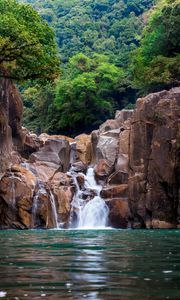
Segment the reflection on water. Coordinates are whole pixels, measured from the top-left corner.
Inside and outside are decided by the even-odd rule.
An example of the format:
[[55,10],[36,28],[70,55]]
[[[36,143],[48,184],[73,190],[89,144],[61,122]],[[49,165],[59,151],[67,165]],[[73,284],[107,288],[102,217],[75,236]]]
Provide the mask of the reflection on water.
[[70,300],[76,299],[111,300],[147,300],[180,299],[180,231],[162,231],[158,230],[154,231],[110,230],[88,231],[76,230],[62,230],[56,231],[51,230],[49,231],[0,231],[0,298],[5,299],[36,299],[61,300],[65,299]]

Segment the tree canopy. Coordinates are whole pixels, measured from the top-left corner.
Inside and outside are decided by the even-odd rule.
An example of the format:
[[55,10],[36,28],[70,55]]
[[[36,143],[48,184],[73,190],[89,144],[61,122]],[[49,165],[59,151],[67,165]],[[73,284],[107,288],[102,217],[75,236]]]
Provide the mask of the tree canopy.
[[130,55],[130,51],[137,48],[142,30],[144,26],[145,17],[145,13],[153,4],[154,0],[88,0],[84,1],[80,0],[20,0],[26,2],[31,3],[34,7],[51,26],[54,30],[59,48],[60,57],[62,62],[67,63],[71,57],[79,53],[83,53],[88,56],[93,52],[109,56],[110,62],[122,67],[129,63]]
[[146,27],[144,31],[139,49],[134,53],[133,70],[136,86],[146,92],[172,86],[180,83],[180,38],[179,34],[180,30],[180,21],[179,17],[180,13],[180,4],[179,0],[168,0],[159,2],[153,11]]
[[95,125],[99,124],[111,115],[115,107],[120,106],[117,88],[118,84],[125,78],[125,73],[123,69],[119,68],[114,65],[109,63],[108,57],[103,55],[95,54],[92,59],[83,54],[79,53],[71,58],[63,75],[57,84],[56,93],[56,101],[57,105],[60,110],[59,125],[63,128],[77,129],[82,127],[82,123],[86,130],[88,126],[90,128]]
[[42,78],[52,79],[56,77],[59,71],[59,59],[57,53],[57,49],[53,31],[50,28],[47,22],[42,19],[39,15],[30,5],[20,4],[13,0],[0,0],[0,76],[6,76],[18,80]]

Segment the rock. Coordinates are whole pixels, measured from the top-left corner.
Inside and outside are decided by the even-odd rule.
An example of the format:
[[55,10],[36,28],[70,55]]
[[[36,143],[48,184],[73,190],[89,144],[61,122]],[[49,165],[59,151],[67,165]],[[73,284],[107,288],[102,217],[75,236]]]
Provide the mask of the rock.
[[39,161],[44,162],[48,162],[53,163],[59,167],[61,166],[63,172],[64,170],[64,172],[68,171],[70,163],[70,146],[68,141],[64,140],[54,140],[48,139],[50,140],[46,140],[44,145],[39,151],[32,154],[31,155],[29,160],[31,161],[29,162],[35,162]]
[[105,134],[99,136],[99,138],[96,150],[96,160],[97,162],[101,159],[107,160],[109,164],[113,167],[115,163],[117,157],[119,144],[119,139],[118,135],[114,136],[110,136],[109,133],[107,135]]
[[121,126],[122,125],[124,126],[125,121],[129,120],[130,118],[131,120],[132,115],[134,110],[122,109],[124,110],[118,111],[120,110],[116,111],[115,118],[115,120],[119,122],[117,123]]
[[[176,224],[173,224],[169,222],[157,220],[153,219],[151,225],[150,229],[151,228],[160,229],[171,229],[176,228]],[[148,229],[148,226],[147,227]]]
[[[4,172],[8,166],[9,167],[12,164],[11,159],[11,154],[13,150],[20,150],[22,147],[22,134],[21,130],[22,114],[22,101],[19,93],[17,89],[10,79],[2,78],[0,80],[0,173]],[[6,74],[6,70],[2,70],[2,65],[0,70]],[[14,146],[13,144],[14,141]]]
[[80,172],[85,173],[87,170],[87,165],[85,165],[82,161],[78,161],[78,162],[73,163],[71,169],[73,172]]
[[178,208],[178,203],[180,203],[179,183],[180,173],[180,161],[179,157],[180,149],[180,130],[179,126],[180,114],[180,88],[175,88],[168,91],[164,91],[148,95],[147,97],[138,99],[136,108],[132,116],[131,122],[130,141],[129,168],[129,201],[132,218],[132,226],[139,223],[141,227],[145,224],[152,224],[152,227],[157,228],[165,227],[170,228],[176,226],[173,224],[178,224],[179,215]]
[[101,197],[105,199],[120,198],[127,198],[128,194],[128,185],[126,184],[121,184],[119,185],[109,186],[102,189],[101,193],[100,194]]
[[127,199],[113,199],[109,201],[107,199],[106,202],[107,206],[108,204],[109,210],[109,216],[110,226],[111,226],[115,228],[127,228],[129,223],[129,218],[130,216],[128,203]]
[[43,133],[41,134],[40,134],[38,138],[39,138],[40,142],[41,141],[44,145],[46,141],[49,140],[65,140],[69,142],[70,143],[72,143],[76,141],[72,138],[67,136],[61,135],[48,135],[47,133]]
[[43,142],[39,139],[37,135],[32,133],[25,128],[23,126],[22,130],[23,138],[23,145],[22,156],[28,159],[31,153],[32,155],[32,153],[37,151],[43,146]]
[[128,173],[121,171],[115,171],[114,173],[109,176],[108,181],[108,185],[117,185],[121,184],[128,183]]
[[33,196],[36,184],[36,177],[29,171],[17,165],[11,167],[11,172],[7,172],[2,178],[0,182],[0,194],[2,211],[5,207],[6,209],[4,212],[4,217],[0,220],[1,226],[5,225],[12,228],[15,223],[18,228],[30,228],[31,224],[30,220],[31,216],[30,212],[32,207]]
[[58,213],[60,222],[64,224],[67,226],[69,219],[71,207],[71,203],[73,199],[74,193],[73,181],[71,177],[66,174],[59,172],[58,173],[57,172],[49,183],[49,185],[57,201],[58,207]]
[[123,153],[118,153],[118,157],[115,165],[115,169],[118,173],[118,171],[122,172],[127,173],[129,172],[128,159],[128,155],[122,154]]
[[78,159],[84,163],[86,165],[90,164],[91,160],[91,135],[84,134],[78,135],[80,136],[75,137],[76,144],[77,158]]
[[99,130],[94,130],[93,132],[92,130],[91,137],[91,146],[92,156],[91,163],[94,164],[96,163],[96,152],[99,136]]
[[55,174],[57,172],[62,170],[62,169],[61,165],[60,168],[58,165],[51,162],[39,161],[37,161],[37,162],[29,164],[29,166],[32,171],[37,177],[41,181],[45,183],[48,183]]
[[80,189],[83,189],[85,181],[85,176],[84,178],[83,174],[78,174],[76,178],[77,178],[78,186],[79,184]]
[[105,179],[112,173],[113,169],[112,165],[107,161],[109,160],[104,159],[100,159],[98,163],[95,167],[94,169],[95,175],[98,179]]
[[111,119],[112,120],[108,120],[101,125],[99,129],[100,133],[101,134],[112,130],[120,128],[119,127],[119,122],[117,120]]
[[9,106],[9,116],[8,114],[9,120],[9,126],[11,127],[12,133],[13,142],[15,149],[16,150],[21,151],[23,147],[23,143],[22,124],[23,107],[23,103],[21,97],[21,96],[16,86],[10,81],[9,82],[8,92],[9,100],[8,98]]

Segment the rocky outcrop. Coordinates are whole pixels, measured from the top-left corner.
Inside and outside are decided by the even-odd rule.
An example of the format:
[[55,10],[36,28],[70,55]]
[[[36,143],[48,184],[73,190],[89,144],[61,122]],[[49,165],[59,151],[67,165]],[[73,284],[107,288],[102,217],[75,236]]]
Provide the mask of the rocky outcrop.
[[179,226],[180,180],[180,88],[175,88],[171,90],[159,92],[137,100],[136,108],[131,119],[129,162],[129,203],[131,212],[132,226],[136,228],[148,227],[157,228],[170,228]]
[[12,82],[8,79],[0,79],[0,174],[11,164],[12,155],[12,151],[20,150],[22,147],[22,132],[21,128],[22,116],[22,103],[20,95],[18,91]]
[[83,164],[88,165],[91,163],[91,135],[84,134],[78,135],[80,136],[75,137],[76,147],[77,159],[81,161]]
[[[90,135],[82,134],[74,139],[58,135],[50,136],[46,134],[36,135],[21,127],[22,105],[19,94],[10,81],[3,80],[0,82],[2,91],[0,101],[0,228],[50,228],[58,226],[66,228],[71,223],[71,219],[74,214],[78,215],[79,208],[74,200],[76,196],[87,203],[100,193],[101,197],[109,207],[109,225],[118,228],[180,228],[180,92],[179,88],[152,94],[137,100],[135,111],[127,110],[117,111],[114,120],[108,120]],[[94,167],[95,178],[102,188],[97,185],[97,191],[93,190],[91,173],[87,179],[85,175],[89,165]]]

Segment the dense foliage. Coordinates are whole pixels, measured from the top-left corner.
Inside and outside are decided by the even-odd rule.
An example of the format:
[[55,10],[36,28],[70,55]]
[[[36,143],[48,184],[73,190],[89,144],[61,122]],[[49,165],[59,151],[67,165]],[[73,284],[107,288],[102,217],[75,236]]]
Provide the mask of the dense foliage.
[[138,45],[144,22],[145,16],[143,13],[152,6],[154,0],[43,0],[24,0],[24,2],[31,3],[50,24],[55,31],[58,44],[60,51],[61,61],[66,62],[70,59],[69,58],[80,52],[89,56],[93,52],[94,52],[110,56],[110,62],[114,63],[119,66],[126,65],[129,61],[129,55],[131,50],[135,49]]
[[[24,90],[25,116],[25,125],[34,130],[38,128],[39,131],[74,133],[80,131],[90,131],[93,127],[112,115],[116,109],[124,107],[127,103],[135,100],[135,91],[131,86],[130,79],[129,64],[131,51],[137,48],[146,17],[144,13],[152,4],[153,0],[88,0],[84,1],[80,0],[47,0],[43,1],[37,0],[24,0],[24,2],[31,3],[34,7],[49,23],[56,33],[56,38],[58,43],[61,62],[61,71],[62,75],[57,84],[56,93],[56,100],[52,91],[50,98],[49,86],[42,89],[36,85],[35,88],[31,86]],[[87,69],[79,69],[79,61],[86,60],[91,66]],[[46,116],[41,115],[43,111]]]
[[168,0],[166,1],[160,1],[156,8],[151,15],[150,19],[144,31],[140,47],[135,54],[133,69],[136,85],[138,87],[146,92],[169,87],[180,84],[180,34],[179,36],[180,28],[180,4],[179,0]]
[[57,55],[57,50],[53,32],[49,27],[47,22],[43,21],[36,11],[30,6],[19,4],[14,0],[0,0],[0,76],[5,76],[16,79],[27,79],[44,78],[51,79],[57,77],[59,63]]
[[64,128],[71,129],[72,133],[74,128],[81,130],[82,125],[91,127],[90,129],[95,125],[102,123],[107,117],[110,117],[115,108],[121,106],[121,103],[118,103],[118,99],[120,102],[120,92],[118,91],[118,87],[125,79],[125,72],[121,69],[112,64],[110,64],[107,57],[102,55],[97,54],[90,58],[81,53],[79,53],[71,58],[64,74],[57,84],[56,95],[56,102],[60,110],[59,127]]
[[154,0],[29,0],[18,0],[30,3],[54,29],[61,59],[61,75],[59,80],[53,84],[49,84],[43,88],[38,85],[33,86],[31,83],[24,87],[23,92],[25,107],[25,125],[38,131],[56,132],[62,132],[68,134],[75,134],[81,131],[89,131],[96,125],[112,115],[115,109],[119,109],[134,101],[136,92],[142,94],[146,92],[153,91],[179,84],[180,64],[179,50],[180,46],[179,36],[180,28],[179,19],[180,5],[179,0],[156,0],[157,5],[152,7]]

